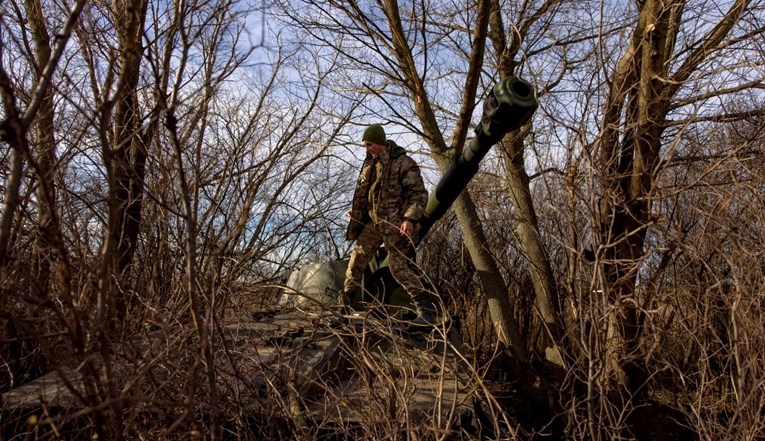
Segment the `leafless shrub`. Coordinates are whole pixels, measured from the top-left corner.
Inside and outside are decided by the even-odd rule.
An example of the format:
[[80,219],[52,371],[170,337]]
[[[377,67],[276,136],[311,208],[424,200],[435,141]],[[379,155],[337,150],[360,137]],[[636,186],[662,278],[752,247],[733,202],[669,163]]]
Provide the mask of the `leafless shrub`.
[[[1,187],[0,250],[0,391],[7,391],[48,372],[77,382],[69,386],[75,405],[45,404],[32,416],[3,407],[3,437],[197,438],[446,438],[453,403],[438,395],[440,409],[416,407],[419,374],[440,385],[457,365],[464,369],[463,387],[482,404],[485,427],[498,438],[552,433],[578,440],[663,436],[662,429],[706,439],[758,439],[763,437],[763,282],[762,5],[761,1],[640,3],[499,2],[451,3],[386,2],[364,9],[351,2],[278,2],[279,36],[267,47],[254,47],[242,23],[268,25],[260,5],[213,1],[65,4],[10,0],[0,4]],[[264,341],[232,332],[231,322],[247,323],[272,309],[280,272],[297,264],[345,257],[343,220],[359,154],[354,149],[356,126],[373,118],[417,136],[440,168],[469,138],[475,104],[497,78],[517,72],[535,81],[541,106],[532,124],[510,137],[485,162],[469,192],[424,243],[419,256],[465,344],[461,356],[416,352],[391,319],[321,326],[328,337],[341,339],[346,367],[299,389],[301,371],[294,364],[279,372],[246,352]],[[358,401],[370,405],[352,423],[339,417],[339,388],[353,372]],[[530,424],[518,409],[532,407],[541,420]],[[447,337],[422,342],[429,350]],[[294,348],[281,345],[279,354],[286,357]]]

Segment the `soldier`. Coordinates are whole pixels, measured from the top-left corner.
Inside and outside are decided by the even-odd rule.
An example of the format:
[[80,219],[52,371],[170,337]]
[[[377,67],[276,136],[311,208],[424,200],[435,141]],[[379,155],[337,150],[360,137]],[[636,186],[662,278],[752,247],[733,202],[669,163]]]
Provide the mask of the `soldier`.
[[393,276],[411,298],[416,308],[417,316],[411,323],[415,326],[427,326],[435,323],[435,309],[429,295],[418,277],[416,264],[410,256],[414,256],[413,237],[416,225],[422,216],[427,202],[427,194],[419,168],[415,161],[407,155],[404,149],[391,140],[387,140],[383,127],[378,124],[371,124],[364,132],[362,139],[367,155],[360,172],[350,212],[350,224],[347,231],[347,240],[357,240],[348,265],[341,300],[346,303],[361,290],[361,280],[365,269],[383,243],[388,253],[388,264]]

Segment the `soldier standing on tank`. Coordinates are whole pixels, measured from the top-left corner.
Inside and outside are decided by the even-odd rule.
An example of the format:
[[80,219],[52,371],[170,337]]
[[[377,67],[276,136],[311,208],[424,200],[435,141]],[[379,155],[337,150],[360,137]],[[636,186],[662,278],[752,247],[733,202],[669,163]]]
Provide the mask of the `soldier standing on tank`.
[[387,139],[383,126],[373,123],[363,132],[362,141],[367,153],[359,175],[350,213],[350,224],[347,231],[347,239],[357,241],[347,268],[341,300],[347,304],[351,298],[360,292],[363,272],[383,243],[388,253],[388,265],[394,278],[405,290],[416,307],[417,317],[411,322],[415,326],[427,326],[435,323],[435,308],[428,293],[417,275],[417,268],[413,257],[415,228],[422,216],[427,202],[427,193],[417,164],[402,147]]

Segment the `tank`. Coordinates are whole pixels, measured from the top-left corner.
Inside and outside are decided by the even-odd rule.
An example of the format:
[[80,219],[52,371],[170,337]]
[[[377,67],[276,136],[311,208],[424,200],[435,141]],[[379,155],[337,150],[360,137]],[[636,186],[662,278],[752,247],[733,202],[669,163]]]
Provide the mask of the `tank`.
[[[520,128],[532,117],[538,106],[533,87],[526,81],[516,76],[510,76],[495,84],[484,103],[482,117],[475,129],[475,135],[459,155],[454,158],[430,195],[423,218],[419,221],[415,243],[419,244],[438,220],[442,217],[478,171],[480,162],[492,147],[508,133]],[[285,287],[279,301],[282,305],[307,307],[313,304],[325,305],[334,303],[342,286],[347,260],[316,263],[285,272],[282,281]],[[367,269],[364,279],[365,294],[381,301],[395,305],[408,304],[408,297],[392,277],[387,266],[386,253],[383,247]]]

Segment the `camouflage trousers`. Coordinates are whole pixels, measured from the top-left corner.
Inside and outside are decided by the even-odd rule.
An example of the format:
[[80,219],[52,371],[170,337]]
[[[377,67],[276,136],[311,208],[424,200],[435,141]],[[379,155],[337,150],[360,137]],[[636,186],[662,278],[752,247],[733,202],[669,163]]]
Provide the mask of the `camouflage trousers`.
[[390,232],[381,233],[370,221],[366,226],[356,241],[356,245],[351,255],[344,281],[344,292],[349,293],[360,291],[362,278],[366,267],[374,257],[380,246],[384,244],[388,254],[388,265],[394,278],[404,289],[413,300],[426,292],[418,275],[419,270],[414,259],[407,255],[413,246],[411,240],[400,235],[397,229],[384,229]]

